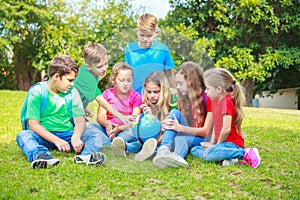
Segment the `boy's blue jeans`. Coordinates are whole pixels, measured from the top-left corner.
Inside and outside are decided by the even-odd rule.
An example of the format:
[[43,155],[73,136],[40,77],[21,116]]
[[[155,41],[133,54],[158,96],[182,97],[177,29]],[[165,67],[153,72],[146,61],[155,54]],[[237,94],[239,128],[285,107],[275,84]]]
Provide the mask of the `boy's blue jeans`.
[[102,126],[98,124],[90,122],[86,122],[86,130],[88,129],[93,132],[97,132],[101,133],[101,134],[103,137],[103,144],[104,146],[108,145],[110,148],[111,144],[111,140],[108,136],[106,132],[106,131],[105,127]]
[[[177,133],[176,131],[172,130],[165,130],[163,134],[162,141],[160,145],[161,146],[167,146],[171,151],[173,143],[174,140],[174,152],[184,158],[188,153],[191,148],[201,144],[199,143],[204,141],[203,137],[194,136],[186,133]],[[169,113],[170,119],[174,119],[173,115],[175,115],[177,119],[180,124],[185,126],[189,126],[182,114],[179,110],[174,109]]]
[[[19,146],[25,154],[30,163],[36,159],[37,154],[41,153],[45,153],[49,155],[51,155],[50,151],[48,150],[53,150],[57,149],[57,148],[54,143],[49,142],[40,137],[38,134],[29,130],[24,130],[20,132],[19,132],[16,138],[16,140]],[[83,134],[81,138],[84,144],[84,147],[81,153],[81,155],[85,155],[90,154],[96,152],[101,152],[103,147],[103,135],[98,132],[95,132],[90,129],[87,128],[85,132]],[[73,148],[71,144],[71,138],[73,134],[73,131],[67,131],[65,132],[50,132],[63,140],[64,140],[68,142],[71,148],[72,151],[74,149]]]
[[217,144],[206,150],[201,146],[196,146],[191,149],[191,154],[194,156],[202,158],[206,161],[219,161],[231,159],[235,158],[242,159],[243,159],[244,153],[245,153],[245,149],[236,145],[231,142],[222,142],[224,143]]

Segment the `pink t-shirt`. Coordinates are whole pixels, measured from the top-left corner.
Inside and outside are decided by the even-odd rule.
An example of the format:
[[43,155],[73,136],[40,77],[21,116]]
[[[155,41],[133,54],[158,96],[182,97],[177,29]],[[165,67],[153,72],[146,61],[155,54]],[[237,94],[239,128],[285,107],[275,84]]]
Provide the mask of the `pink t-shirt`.
[[[128,96],[124,98],[120,98],[117,94],[115,90],[115,88],[109,88],[104,91],[102,95],[112,106],[114,108],[118,111],[125,116],[127,116],[131,115],[134,108],[139,107],[142,103],[142,96],[137,92],[131,89]],[[123,123],[118,118],[114,117],[111,113],[107,112],[107,120],[118,125],[122,125]]]
[[217,99],[212,100],[212,110],[213,114],[214,130],[217,141],[219,139],[223,124],[223,116],[226,115],[230,115],[232,116],[231,129],[230,133],[227,138],[225,142],[231,142],[238,146],[245,148],[244,147],[244,140],[241,134],[237,129],[236,124],[235,126],[236,112],[234,102],[231,96],[227,95],[226,97],[222,99],[219,103]]

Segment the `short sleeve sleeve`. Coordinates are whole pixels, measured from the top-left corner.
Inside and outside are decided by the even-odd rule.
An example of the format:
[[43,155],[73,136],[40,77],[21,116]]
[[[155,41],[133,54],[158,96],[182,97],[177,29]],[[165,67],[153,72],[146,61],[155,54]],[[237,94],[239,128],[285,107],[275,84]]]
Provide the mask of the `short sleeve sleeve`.
[[132,100],[131,98],[132,103],[133,107],[132,105],[133,108],[138,107],[142,104],[142,96],[137,92],[133,91],[134,93]]
[[40,108],[42,96],[40,87],[35,87],[29,92],[28,97],[27,108],[26,117],[24,118],[29,119],[40,120],[41,116],[40,117],[40,112],[41,106]]
[[173,60],[168,47],[166,47],[166,48],[165,52],[166,50],[165,65],[165,70],[167,70],[175,68],[175,64]]
[[75,88],[73,88],[71,92],[72,96],[72,113],[73,117],[84,116],[85,116],[85,114],[83,106],[78,90]]
[[206,104],[207,110],[207,112],[212,112],[212,103],[210,98],[208,96]]

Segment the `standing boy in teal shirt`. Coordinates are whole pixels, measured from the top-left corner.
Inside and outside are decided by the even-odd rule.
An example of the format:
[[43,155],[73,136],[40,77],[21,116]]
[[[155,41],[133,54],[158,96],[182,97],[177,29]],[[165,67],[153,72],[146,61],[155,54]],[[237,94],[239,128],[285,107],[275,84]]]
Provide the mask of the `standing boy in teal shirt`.
[[125,50],[124,61],[128,63],[133,68],[135,76],[133,80],[132,88],[141,94],[143,86],[144,79],[151,73],[156,71],[160,71],[165,73],[172,88],[175,88],[175,80],[173,70],[176,67],[173,61],[168,47],[164,44],[155,40],[155,39],[160,32],[157,26],[158,22],[157,18],[151,14],[143,14],[138,19],[138,27],[136,28],[136,32],[138,37],[138,41],[130,43],[126,45]]

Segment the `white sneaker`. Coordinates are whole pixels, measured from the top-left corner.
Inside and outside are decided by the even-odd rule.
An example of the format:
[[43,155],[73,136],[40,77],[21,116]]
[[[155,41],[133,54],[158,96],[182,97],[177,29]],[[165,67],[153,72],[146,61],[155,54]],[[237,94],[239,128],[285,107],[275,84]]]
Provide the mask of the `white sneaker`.
[[238,158],[234,158],[236,159],[232,159],[224,160],[222,162],[222,166],[229,166],[234,165],[238,163]]
[[94,152],[96,153],[92,153],[87,155],[78,155],[74,157],[74,163],[81,164],[83,164],[97,166],[101,165],[106,159],[106,157],[104,153],[98,152]]
[[163,168],[171,166],[174,167],[187,167],[188,165],[188,163],[180,156],[173,152],[170,152],[167,146],[162,146],[157,153],[157,154],[153,159],[153,165],[159,168]]
[[112,150],[114,154],[115,155],[119,156],[126,157],[126,151],[125,153],[126,146],[123,138],[119,137],[118,137],[114,138],[114,139],[112,143]]
[[157,140],[153,138],[149,138],[151,139],[146,140],[146,142],[144,143],[142,148],[140,152],[138,152],[134,158],[137,161],[143,162],[145,160],[149,158],[154,155],[157,145]]
[[34,169],[38,168],[43,169],[45,169],[49,167],[49,166],[53,166],[58,165],[60,161],[58,160],[60,159],[54,159],[52,156],[45,153],[41,153],[36,156],[36,160],[35,160],[31,162],[31,167]]

